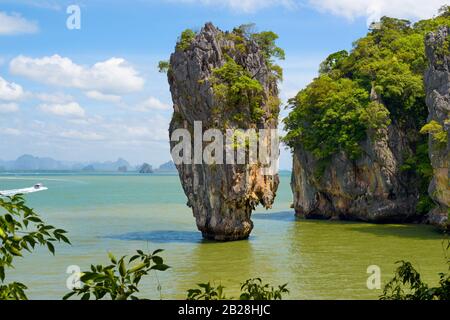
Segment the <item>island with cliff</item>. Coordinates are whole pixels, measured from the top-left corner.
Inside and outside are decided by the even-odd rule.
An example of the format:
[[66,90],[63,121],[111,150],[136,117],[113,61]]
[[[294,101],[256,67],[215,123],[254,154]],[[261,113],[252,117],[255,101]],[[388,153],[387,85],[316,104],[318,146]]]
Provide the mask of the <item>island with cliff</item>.
[[[271,32],[251,33],[247,24],[225,33],[208,22],[197,34],[189,29],[182,34],[169,62],[160,62],[167,73],[172,95],[174,110],[169,134],[181,128],[194,132],[194,122],[202,123],[202,129],[213,128],[224,131],[231,128],[276,128],[281,120],[287,133],[283,139],[293,152],[292,182],[293,206],[297,216],[310,219],[337,219],[383,223],[410,222],[431,223],[445,230],[448,224],[450,198],[448,180],[449,75],[448,62],[448,32],[449,15],[445,13],[433,19],[421,21],[413,25],[408,21],[385,17],[372,26],[367,36],[356,41],[353,50],[333,53],[320,65],[319,76],[289,101],[290,113],[284,120],[278,117],[280,105],[277,83],[282,80],[282,70],[273,59],[284,59],[284,51],[275,44],[277,36]],[[181,164],[177,165],[181,182],[199,229],[205,238],[219,240],[235,240],[247,238],[252,229],[251,212],[259,204],[269,208],[276,197],[278,176],[259,176],[256,165],[202,164]]]
[[[295,312],[304,314],[309,305],[317,318],[327,308],[317,303],[280,303],[276,300],[450,300],[450,170],[450,7],[438,1],[301,1],[203,1],[173,0],[148,2],[71,5],[66,8],[69,17],[64,30],[49,27],[61,23],[61,10],[52,10],[19,0],[18,13],[0,10],[0,37],[4,42],[0,67],[0,300],[54,299],[73,300],[153,300],[129,306],[182,319],[207,318],[288,319]],[[448,304],[407,304],[397,304],[411,313],[426,307],[448,313]],[[123,304],[108,303],[108,310],[126,310]],[[87,23],[76,24],[82,10]],[[159,300],[187,300],[166,304]],[[344,304],[342,309],[347,317],[350,309]],[[17,9],[10,0],[5,8]]]

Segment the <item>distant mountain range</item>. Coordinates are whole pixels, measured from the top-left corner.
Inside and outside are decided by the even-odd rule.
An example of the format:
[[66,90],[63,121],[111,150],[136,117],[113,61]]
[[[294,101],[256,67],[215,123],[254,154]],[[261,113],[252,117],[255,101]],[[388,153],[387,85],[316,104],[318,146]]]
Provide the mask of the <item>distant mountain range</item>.
[[162,172],[166,172],[177,171],[176,167],[173,161],[168,161],[160,166],[156,171]]
[[[137,166],[133,166],[127,161],[121,158],[115,161],[97,162],[79,162],[61,161],[46,157],[34,157],[36,156],[26,154],[19,157],[15,160],[8,161],[0,160],[0,171],[76,171],[93,172],[97,171],[104,172],[113,172],[140,171],[136,168],[141,168],[142,165]],[[176,168],[172,161],[170,161],[160,166],[159,168],[154,170],[156,172],[167,172],[176,170]]]

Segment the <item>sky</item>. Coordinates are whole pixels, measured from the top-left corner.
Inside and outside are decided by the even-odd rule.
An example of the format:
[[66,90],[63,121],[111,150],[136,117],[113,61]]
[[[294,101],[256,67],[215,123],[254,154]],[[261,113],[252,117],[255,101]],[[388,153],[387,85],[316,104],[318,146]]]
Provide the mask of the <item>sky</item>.
[[[29,154],[69,161],[103,161],[124,158],[134,165],[146,162],[157,165],[170,160],[168,127],[172,112],[171,98],[166,76],[157,71],[157,61],[166,60],[173,51],[178,36],[186,28],[198,30],[207,22],[212,22],[224,31],[245,23],[255,23],[258,31],[271,30],[279,35],[278,45],[286,51],[286,59],[279,64],[284,68],[284,81],[280,85],[280,95],[284,104],[316,76],[319,65],[329,54],[343,49],[351,50],[353,41],[367,33],[369,24],[384,15],[409,19],[413,21],[431,17],[449,0],[245,0],[108,0],[62,1],[0,0],[0,159],[12,160],[23,154]],[[69,29],[66,24],[69,17],[67,10],[70,5],[80,6],[80,29]],[[291,169],[291,152],[281,146],[280,169]],[[282,108],[281,117],[285,117],[289,111]]]

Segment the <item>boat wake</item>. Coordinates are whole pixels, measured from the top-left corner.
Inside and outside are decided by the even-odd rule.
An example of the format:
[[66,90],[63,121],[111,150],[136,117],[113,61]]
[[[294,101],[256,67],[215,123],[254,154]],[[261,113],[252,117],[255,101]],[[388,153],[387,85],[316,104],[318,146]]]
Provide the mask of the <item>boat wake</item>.
[[37,184],[32,187],[27,188],[17,189],[8,190],[0,191],[0,196],[6,197],[9,196],[13,196],[19,194],[25,194],[38,192],[48,190],[48,188],[39,183],[40,184]]

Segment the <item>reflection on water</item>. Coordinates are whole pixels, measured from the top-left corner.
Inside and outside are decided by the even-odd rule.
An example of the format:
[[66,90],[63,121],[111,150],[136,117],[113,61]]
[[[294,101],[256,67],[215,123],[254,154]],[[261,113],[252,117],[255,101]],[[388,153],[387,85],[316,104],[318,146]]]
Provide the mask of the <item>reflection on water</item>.
[[106,236],[105,238],[117,239],[122,240],[147,241],[154,243],[169,243],[173,242],[180,243],[198,243],[204,241],[200,233],[192,231],[181,231],[159,230],[143,232],[134,232],[118,235]]
[[267,220],[282,221],[286,221],[288,222],[297,220],[299,218],[296,218],[292,211],[284,211],[286,212],[281,212],[261,213],[256,213],[252,215],[252,220]]
[[[194,287],[196,283],[211,281],[226,286],[229,295],[237,297],[240,282],[252,277],[260,277],[273,284],[287,283],[291,293],[290,298],[317,299],[376,299],[381,291],[366,289],[367,266],[375,264],[381,267],[383,282],[387,281],[395,268],[395,261],[406,259],[414,263],[427,281],[437,282],[437,273],[446,270],[441,243],[441,235],[431,227],[420,225],[379,225],[349,222],[297,220],[289,207],[292,202],[288,176],[282,176],[276,202],[272,210],[266,211],[259,208],[252,216],[254,229],[249,240],[224,243],[204,241],[196,229],[191,210],[185,206],[186,200],[176,176],[92,176],[77,176],[39,177],[34,182],[46,179],[49,191],[27,196],[28,201],[49,223],[68,230],[73,246],[57,245],[54,258],[44,249],[16,261],[17,268],[9,273],[10,281],[17,280],[28,284],[30,298],[59,299],[65,294],[66,268],[70,265],[77,265],[86,270],[91,263],[108,263],[107,252],[112,251],[116,256],[132,254],[137,249],[152,251],[159,248],[165,249],[162,255],[171,268],[167,272],[154,274],[144,281],[141,295],[154,299],[160,298],[155,286],[161,282],[163,298],[185,298],[187,289]],[[5,189],[27,186],[34,181],[15,179],[3,179],[0,175],[0,186]]]

